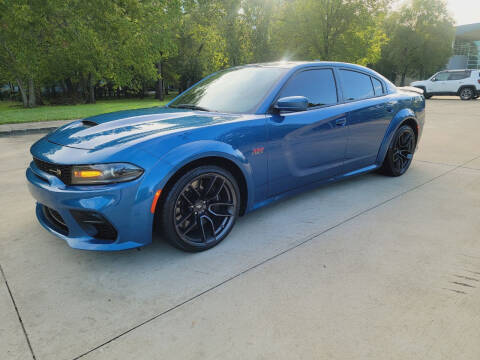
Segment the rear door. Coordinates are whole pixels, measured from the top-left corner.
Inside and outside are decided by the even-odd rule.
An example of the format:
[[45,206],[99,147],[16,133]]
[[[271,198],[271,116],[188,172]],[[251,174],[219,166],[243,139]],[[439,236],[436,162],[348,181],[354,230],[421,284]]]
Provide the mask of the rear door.
[[393,117],[397,104],[396,100],[390,99],[385,95],[385,85],[381,80],[364,73],[347,69],[339,69],[343,97],[348,109],[348,133],[347,148],[344,163],[344,172],[348,173],[374,164],[381,144],[388,126]]
[[292,96],[306,96],[309,100],[309,107],[307,111],[276,114],[270,114],[267,122],[270,144],[268,169],[269,173],[269,194],[273,196],[314,182],[332,178],[341,173],[346,147],[346,114],[343,109],[338,107],[338,94],[333,68],[315,68],[299,71],[292,76],[280,92],[277,98]]
[[468,71],[458,71],[450,72],[446,87],[446,91],[450,93],[455,93],[459,90],[461,86],[470,84],[471,71],[466,70]]

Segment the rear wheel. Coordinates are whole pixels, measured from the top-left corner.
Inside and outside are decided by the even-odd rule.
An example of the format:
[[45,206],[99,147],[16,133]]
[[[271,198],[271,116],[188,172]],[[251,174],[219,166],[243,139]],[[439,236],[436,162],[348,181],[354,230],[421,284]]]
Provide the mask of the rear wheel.
[[461,99],[464,100],[472,100],[470,99],[474,98],[474,91],[473,89],[468,87],[469,88],[463,88],[460,90],[460,94],[459,94]]
[[407,171],[411,164],[416,144],[416,138],[415,133],[409,125],[403,125],[398,129],[393,138],[386,155],[382,168],[382,172],[390,176],[401,176]]
[[166,240],[176,247],[186,251],[197,252],[209,249],[221,242],[231,231],[239,214],[240,204],[239,188],[235,179],[232,174],[222,168],[215,166],[201,166],[186,173],[177,181],[167,195],[160,213],[162,230]]

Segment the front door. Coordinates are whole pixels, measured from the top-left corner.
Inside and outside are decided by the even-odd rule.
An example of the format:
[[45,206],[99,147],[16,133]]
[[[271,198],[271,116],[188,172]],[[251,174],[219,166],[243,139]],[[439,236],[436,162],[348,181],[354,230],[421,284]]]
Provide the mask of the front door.
[[448,83],[449,73],[447,72],[440,72],[431,79],[429,86],[429,88],[427,88],[427,92],[430,93],[441,93],[446,92],[446,88],[448,87],[447,81]]
[[269,170],[269,195],[272,196],[315,182],[329,179],[341,174],[346,147],[346,133],[347,118],[342,108],[336,105],[338,101],[337,90],[333,70],[329,68],[318,68],[316,69],[304,70],[294,74],[281,91],[279,98],[290,96],[306,96],[309,100],[309,110],[301,112],[271,114],[267,120],[270,143],[268,170]]

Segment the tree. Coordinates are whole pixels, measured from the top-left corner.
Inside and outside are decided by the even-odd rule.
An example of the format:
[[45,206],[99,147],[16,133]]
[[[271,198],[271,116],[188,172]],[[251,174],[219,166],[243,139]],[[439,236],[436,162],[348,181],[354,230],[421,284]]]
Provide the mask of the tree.
[[441,0],[412,0],[397,11],[392,13],[386,20],[386,32],[390,40],[382,49],[382,58],[377,67],[379,71],[385,73],[393,80],[400,74],[400,84],[404,87],[406,75],[423,77],[432,74],[444,67],[452,53],[452,46],[454,39],[454,23],[447,10],[445,2]]
[[276,49],[281,49],[286,58],[307,60],[312,59],[350,61],[365,64],[376,62],[381,54],[379,44],[385,42],[386,38],[379,24],[382,17],[386,12],[389,1],[357,0],[292,0],[281,3],[278,16],[272,32],[275,36],[274,43]]
[[32,107],[36,105],[36,94],[34,84],[40,79],[47,64],[45,54],[47,39],[45,35],[46,21],[37,15],[38,8],[36,3],[31,3],[25,0],[12,1],[10,0],[0,0],[0,58],[1,68],[5,76],[11,80],[16,82],[19,88],[24,107]]

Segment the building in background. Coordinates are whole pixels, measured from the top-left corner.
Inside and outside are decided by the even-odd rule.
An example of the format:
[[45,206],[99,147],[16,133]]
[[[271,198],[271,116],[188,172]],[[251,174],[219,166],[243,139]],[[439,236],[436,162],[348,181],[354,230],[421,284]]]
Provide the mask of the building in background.
[[456,34],[454,46],[454,54],[447,65],[447,69],[480,69],[480,23],[473,24],[458,26],[456,28]]

